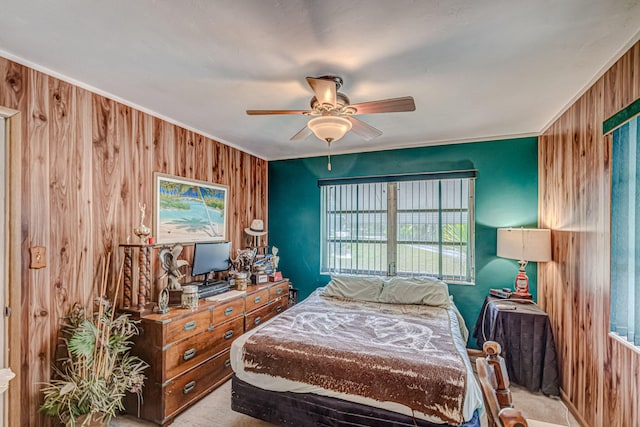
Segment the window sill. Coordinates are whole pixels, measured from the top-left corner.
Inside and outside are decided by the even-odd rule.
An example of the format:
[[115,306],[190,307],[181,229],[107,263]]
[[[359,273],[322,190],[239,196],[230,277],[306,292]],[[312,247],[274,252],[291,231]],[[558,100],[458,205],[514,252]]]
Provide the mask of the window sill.
[[617,334],[613,332],[609,332],[608,335],[610,338],[620,343],[624,346],[637,353],[640,354],[640,347],[633,344],[626,339]]
[[[456,281],[452,281],[444,279],[438,279],[436,280],[440,280],[448,285],[474,286],[477,284],[474,282]],[[331,276],[329,275],[334,274],[341,275],[339,274],[347,275],[351,273],[338,273],[322,272],[321,270],[320,275],[323,276]],[[383,277],[406,277],[404,276],[380,276]],[[370,275],[363,274],[362,276],[365,277]]]
[[475,282],[454,281],[443,280],[443,281],[449,285],[454,285],[471,286],[475,286]]

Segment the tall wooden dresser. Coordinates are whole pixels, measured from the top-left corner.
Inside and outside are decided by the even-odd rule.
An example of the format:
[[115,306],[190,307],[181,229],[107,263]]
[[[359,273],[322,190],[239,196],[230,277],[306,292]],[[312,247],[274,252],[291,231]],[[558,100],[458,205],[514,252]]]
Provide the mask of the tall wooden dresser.
[[249,286],[246,292],[230,297],[222,293],[218,297],[219,301],[200,300],[198,307],[195,311],[172,306],[167,314],[147,314],[140,317],[140,334],[135,337],[135,344],[132,351],[151,366],[144,372],[147,377],[143,390],[143,400],[139,407],[136,397],[130,394],[125,400],[127,412],[163,426],[172,422],[178,414],[229,379],[232,374],[229,356],[230,344],[244,332],[266,321],[286,309],[288,302],[289,281],[285,280],[280,282]]

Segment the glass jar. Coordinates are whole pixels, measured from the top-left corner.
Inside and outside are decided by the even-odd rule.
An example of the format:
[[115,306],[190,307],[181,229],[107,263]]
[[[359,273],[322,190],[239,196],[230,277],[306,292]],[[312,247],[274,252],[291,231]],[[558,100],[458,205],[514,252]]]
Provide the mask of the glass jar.
[[248,276],[248,273],[244,272],[237,272],[234,279],[238,291],[243,291],[247,289]]
[[181,304],[183,308],[192,309],[197,309],[199,300],[197,290],[197,285],[183,285],[182,288]]

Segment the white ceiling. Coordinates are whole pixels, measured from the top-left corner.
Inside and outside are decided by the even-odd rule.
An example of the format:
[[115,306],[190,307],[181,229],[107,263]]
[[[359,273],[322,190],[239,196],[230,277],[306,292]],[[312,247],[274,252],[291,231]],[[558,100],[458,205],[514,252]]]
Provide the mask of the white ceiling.
[[0,55],[107,95],[268,160],[326,154],[326,144],[312,137],[297,143],[288,139],[306,125],[306,116],[246,116],[245,109],[307,109],[312,95],[304,77],[336,74],[345,80],[341,90],[355,103],[410,95],[415,98],[416,112],[363,115],[358,117],[385,134],[367,143],[352,132],[331,146],[334,153],[363,151],[538,134],[640,35],[640,0],[491,0],[482,1],[464,0],[115,0],[0,0]]

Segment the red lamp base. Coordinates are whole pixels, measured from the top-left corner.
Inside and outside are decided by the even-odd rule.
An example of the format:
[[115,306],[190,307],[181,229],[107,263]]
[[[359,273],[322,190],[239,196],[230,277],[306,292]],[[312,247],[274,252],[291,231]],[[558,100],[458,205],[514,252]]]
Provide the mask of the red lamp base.
[[529,292],[529,283],[528,278],[525,271],[525,267],[528,261],[524,261],[520,260],[520,268],[518,273],[515,279],[515,292],[512,296],[512,298],[526,298],[531,299],[532,297]]
[[513,292],[515,293],[511,293],[509,296],[510,299],[523,299],[532,300],[532,295],[528,293],[523,293]]

